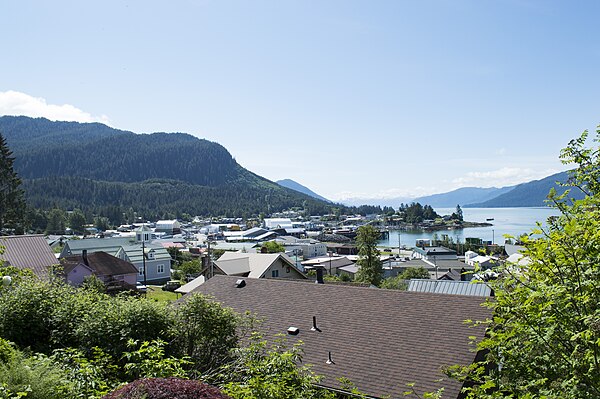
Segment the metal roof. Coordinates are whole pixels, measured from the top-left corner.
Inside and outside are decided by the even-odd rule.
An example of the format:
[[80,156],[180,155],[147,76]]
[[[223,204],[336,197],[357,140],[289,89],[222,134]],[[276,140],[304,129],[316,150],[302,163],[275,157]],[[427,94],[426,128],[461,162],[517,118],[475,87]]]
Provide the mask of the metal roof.
[[472,296],[478,296],[482,297],[491,296],[491,291],[490,287],[482,283],[473,283],[466,281],[433,280],[424,279],[411,279],[407,290],[413,292],[421,292],[441,294]]
[[8,265],[22,269],[27,268],[32,270],[39,278],[47,278],[50,267],[59,263],[43,235],[22,235],[20,236],[12,236],[0,237],[0,247],[4,247],[4,253],[0,255],[0,259],[8,263]]

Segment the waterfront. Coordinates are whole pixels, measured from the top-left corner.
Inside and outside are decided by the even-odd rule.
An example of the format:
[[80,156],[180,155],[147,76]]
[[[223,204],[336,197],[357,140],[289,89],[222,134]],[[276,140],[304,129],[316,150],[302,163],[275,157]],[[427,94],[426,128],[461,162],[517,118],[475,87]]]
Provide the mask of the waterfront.
[[[420,230],[408,231],[391,230],[387,240],[380,241],[380,245],[398,247],[399,243],[409,247],[414,246],[417,239],[431,239],[435,233],[441,238],[441,234],[447,234],[456,241],[464,242],[466,237],[476,237],[502,245],[504,244],[504,235],[517,236],[524,233],[528,233],[535,228],[538,221],[544,225],[548,217],[559,215],[558,210],[551,208],[463,208],[464,221],[485,222],[489,218],[495,219],[487,222],[493,226],[467,228],[454,230],[424,231]],[[444,215],[454,213],[454,208],[440,208],[435,210],[438,214]]]

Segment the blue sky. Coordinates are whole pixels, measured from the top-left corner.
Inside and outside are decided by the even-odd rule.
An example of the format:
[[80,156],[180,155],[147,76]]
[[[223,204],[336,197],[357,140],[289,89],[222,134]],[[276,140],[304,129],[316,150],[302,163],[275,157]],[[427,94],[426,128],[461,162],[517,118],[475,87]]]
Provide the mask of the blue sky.
[[0,41],[4,56],[0,66],[0,114],[22,114],[68,120],[99,121],[133,132],[182,131],[223,144],[242,166],[272,180],[291,178],[332,199],[407,196],[441,192],[464,186],[504,186],[539,178],[566,169],[558,160],[559,151],[572,138],[600,123],[600,32],[597,28],[600,1],[445,1],[101,1],[20,1],[0,2]]

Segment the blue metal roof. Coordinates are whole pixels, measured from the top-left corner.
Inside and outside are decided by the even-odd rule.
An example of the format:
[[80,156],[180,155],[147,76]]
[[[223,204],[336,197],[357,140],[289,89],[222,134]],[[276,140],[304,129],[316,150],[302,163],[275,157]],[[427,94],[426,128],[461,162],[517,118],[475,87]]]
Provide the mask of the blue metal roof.
[[413,279],[409,281],[408,291],[417,292],[422,292],[457,295],[474,296],[479,296],[483,297],[487,296],[491,296],[491,288],[485,284],[481,283],[473,283],[466,281],[431,280],[423,279]]

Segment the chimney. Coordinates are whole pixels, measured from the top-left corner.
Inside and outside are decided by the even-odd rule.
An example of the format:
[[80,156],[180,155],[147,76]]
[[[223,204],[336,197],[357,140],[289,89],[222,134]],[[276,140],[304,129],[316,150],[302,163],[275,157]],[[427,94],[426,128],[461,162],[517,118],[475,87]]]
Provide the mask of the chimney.
[[323,269],[319,267],[320,268],[316,268],[316,276],[317,274],[316,283],[319,284],[324,284],[323,275]]
[[87,254],[87,249],[83,249],[85,250],[82,250],[82,255],[83,261],[85,265],[89,266],[89,264]]

